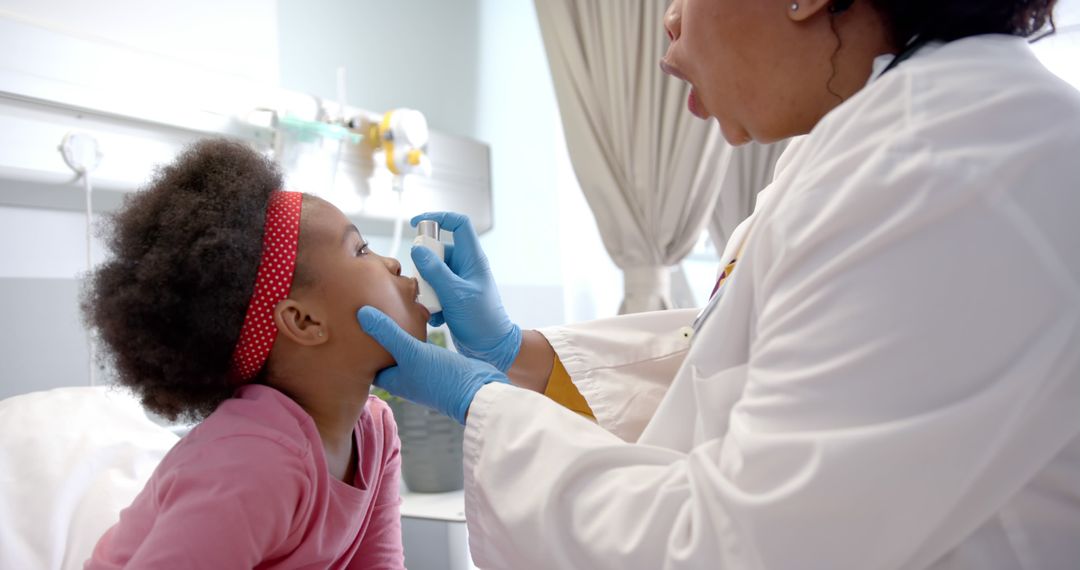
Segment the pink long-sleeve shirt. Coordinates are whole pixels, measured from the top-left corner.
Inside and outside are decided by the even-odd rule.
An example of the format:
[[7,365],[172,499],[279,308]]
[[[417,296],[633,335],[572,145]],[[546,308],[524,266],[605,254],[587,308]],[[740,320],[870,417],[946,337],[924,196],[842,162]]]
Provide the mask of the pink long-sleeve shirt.
[[88,570],[119,568],[355,568],[376,569],[404,567],[399,511],[400,446],[392,414],[384,402],[371,396],[354,430],[358,452],[357,476],[352,486],[329,475],[320,438],[313,421],[300,406],[274,388],[248,384],[181,440],[165,457],[133,504],[120,513],[120,521],[102,536],[85,566]]

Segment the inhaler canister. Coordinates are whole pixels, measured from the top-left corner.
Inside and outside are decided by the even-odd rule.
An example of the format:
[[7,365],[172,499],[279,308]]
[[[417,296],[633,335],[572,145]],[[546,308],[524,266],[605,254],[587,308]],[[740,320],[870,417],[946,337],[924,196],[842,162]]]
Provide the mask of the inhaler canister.
[[[425,247],[435,254],[441,262],[444,258],[444,246],[440,240],[440,227],[437,222],[430,220],[421,220],[417,226],[417,235],[412,244]],[[419,302],[423,305],[433,314],[442,310],[440,302],[432,288],[417,271],[417,278],[419,286]]]

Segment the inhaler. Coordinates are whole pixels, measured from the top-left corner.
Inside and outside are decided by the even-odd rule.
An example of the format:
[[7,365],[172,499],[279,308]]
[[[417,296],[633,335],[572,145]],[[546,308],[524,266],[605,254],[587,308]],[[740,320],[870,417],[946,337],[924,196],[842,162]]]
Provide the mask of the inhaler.
[[[417,226],[417,235],[413,241],[414,245],[425,247],[437,256],[440,261],[444,260],[444,246],[440,240],[440,227],[437,222],[430,220],[421,220]],[[419,286],[419,296],[418,301],[427,308],[429,312],[433,314],[442,310],[440,302],[431,286],[417,271],[417,278]]]

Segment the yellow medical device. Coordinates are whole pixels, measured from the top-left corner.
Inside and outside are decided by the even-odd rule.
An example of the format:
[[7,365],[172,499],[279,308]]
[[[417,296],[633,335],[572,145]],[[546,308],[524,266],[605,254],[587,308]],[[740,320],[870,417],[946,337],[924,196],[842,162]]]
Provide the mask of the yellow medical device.
[[376,163],[383,163],[394,175],[417,174],[427,176],[431,175],[431,162],[426,153],[429,131],[425,117],[418,111],[410,109],[397,109],[385,112],[378,123],[370,126],[368,136],[376,151]]

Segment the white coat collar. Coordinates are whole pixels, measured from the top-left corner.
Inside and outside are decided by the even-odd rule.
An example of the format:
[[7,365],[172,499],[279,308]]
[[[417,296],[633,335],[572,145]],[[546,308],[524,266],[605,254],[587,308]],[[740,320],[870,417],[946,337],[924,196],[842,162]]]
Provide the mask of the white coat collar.
[[[872,72],[867,84],[872,83],[881,76],[892,61],[899,55],[888,53],[877,56],[874,60],[872,66]],[[926,56],[939,49],[945,43],[938,41],[931,42],[920,48],[916,53],[911,56],[911,60]]]

